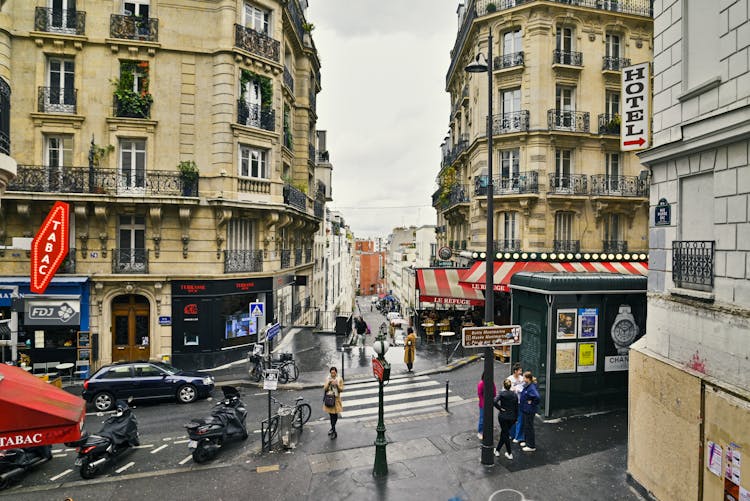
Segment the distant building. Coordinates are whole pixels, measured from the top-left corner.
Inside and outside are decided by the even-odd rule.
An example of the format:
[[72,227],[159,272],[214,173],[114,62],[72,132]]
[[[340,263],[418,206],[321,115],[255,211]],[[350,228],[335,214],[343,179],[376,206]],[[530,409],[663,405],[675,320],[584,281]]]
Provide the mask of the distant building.
[[384,275],[385,271],[386,257],[385,252],[375,252],[375,242],[371,240],[361,240],[359,239],[355,241],[355,270],[356,282],[358,285],[358,291],[360,295],[377,295],[386,293]]

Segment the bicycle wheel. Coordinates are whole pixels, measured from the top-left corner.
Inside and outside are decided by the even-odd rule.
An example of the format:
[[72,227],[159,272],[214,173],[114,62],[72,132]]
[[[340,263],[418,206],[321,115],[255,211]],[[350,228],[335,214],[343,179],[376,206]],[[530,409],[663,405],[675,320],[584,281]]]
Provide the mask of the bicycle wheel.
[[286,365],[289,375],[289,380],[291,381],[295,381],[298,379],[299,375],[299,371],[298,367],[294,361],[290,362]]
[[278,377],[278,381],[280,384],[284,384],[288,383],[289,379],[289,373],[287,369],[288,364],[284,364],[277,369],[279,370]]
[[274,438],[278,430],[279,420],[279,415],[274,415],[269,422],[268,426],[263,432],[262,442],[270,448]]
[[298,405],[295,409],[293,416],[292,425],[294,428],[301,429],[304,424],[310,419],[311,413],[311,407],[308,403],[303,403]]

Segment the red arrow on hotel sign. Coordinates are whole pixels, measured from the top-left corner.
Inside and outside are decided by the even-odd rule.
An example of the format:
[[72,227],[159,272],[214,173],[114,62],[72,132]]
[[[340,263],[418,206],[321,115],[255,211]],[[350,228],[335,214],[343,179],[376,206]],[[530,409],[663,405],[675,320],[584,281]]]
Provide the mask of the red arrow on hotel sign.
[[31,248],[31,279],[30,288],[31,292],[40,294],[44,292],[68,253],[69,247],[69,204],[57,201],[53,206],[33,240]]

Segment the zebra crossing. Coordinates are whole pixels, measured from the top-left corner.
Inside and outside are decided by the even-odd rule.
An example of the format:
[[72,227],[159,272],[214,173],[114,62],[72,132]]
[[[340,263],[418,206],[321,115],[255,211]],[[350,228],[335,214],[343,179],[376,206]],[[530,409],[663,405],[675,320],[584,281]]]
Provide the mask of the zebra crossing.
[[[392,378],[384,387],[384,413],[391,417],[402,414],[420,412],[431,412],[445,406],[445,386],[427,376],[408,377]],[[378,412],[378,381],[373,381],[358,383],[347,383],[342,394],[342,400],[344,408],[342,415],[347,418],[367,419],[376,417]],[[449,404],[463,400],[462,398],[449,392],[448,397]]]

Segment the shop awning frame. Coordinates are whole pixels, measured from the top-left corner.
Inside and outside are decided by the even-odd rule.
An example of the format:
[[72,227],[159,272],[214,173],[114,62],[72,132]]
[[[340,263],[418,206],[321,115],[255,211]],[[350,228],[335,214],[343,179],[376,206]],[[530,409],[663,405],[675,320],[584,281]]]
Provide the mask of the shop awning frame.
[[484,296],[482,292],[471,287],[460,283],[461,276],[468,269],[462,268],[422,268],[416,270],[416,286],[419,291],[419,301],[445,305],[479,306],[484,304]]

